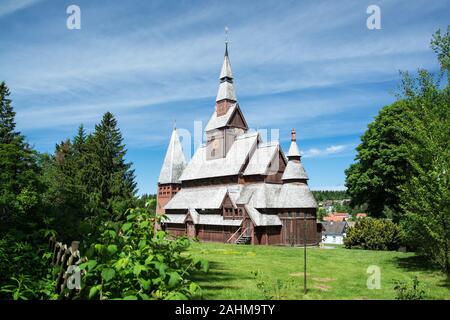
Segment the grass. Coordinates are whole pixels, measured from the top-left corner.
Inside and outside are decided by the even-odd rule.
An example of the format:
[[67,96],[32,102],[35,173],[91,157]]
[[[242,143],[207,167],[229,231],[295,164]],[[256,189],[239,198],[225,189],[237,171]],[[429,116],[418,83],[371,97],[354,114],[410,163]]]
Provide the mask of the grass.
[[[307,294],[303,294],[303,248],[289,247],[239,245],[230,244],[208,243],[193,243],[190,249],[191,254],[208,260],[210,264],[210,270],[208,274],[195,274],[195,279],[203,289],[205,299],[264,299],[268,297],[258,288],[257,283],[264,286],[273,299],[395,299],[394,285],[396,280],[411,281],[414,276],[418,277],[421,287],[425,292],[425,299],[450,299],[450,283],[445,276],[412,253],[347,249],[338,246],[333,249],[317,248],[307,248]],[[381,289],[367,289],[367,280],[369,276],[366,269],[372,265],[380,267],[381,273]],[[252,271],[259,271],[259,281],[253,276]]]

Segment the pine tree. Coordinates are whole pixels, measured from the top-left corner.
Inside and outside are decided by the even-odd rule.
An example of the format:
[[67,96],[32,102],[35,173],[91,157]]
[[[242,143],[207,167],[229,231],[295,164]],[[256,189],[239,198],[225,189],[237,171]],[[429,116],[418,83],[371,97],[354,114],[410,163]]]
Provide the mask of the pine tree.
[[24,138],[20,133],[15,131],[15,113],[13,109],[11,101],[8,97],[10,93],[4,82],[0,83],[0,221],[0,226],[6,229],[14,224],[18,225],[32,222],[36,215],[30,215],[37,205],[39,201],[39,197],[40,187],[38,175],[39,170],[37,164],[37,153],[25,142]]
[[136,188],[136,184],[134,180],[134,170],[131,169],[132,163],[126,163],[125,160],[126,151],[121,132],[117,126],[117,122],[112,113],[108,112],[104,114],[101,124],[96,125],[92,138],[88,139],[88,168],[87,172],[89,181],[88,187],[91,195],[91,199],[96,205],[98,209],[103,209],[110,213],[121,213],[129,207],[133,205]]
[[5,83],[6,82],[1,82],[0,85],[0,143],[8,143],[12,141],[14,137],[18,136],[20,134],[14,131],[15,129],[15,113],[12,106],[11,101],[9,98],[10,92],[8,88]]
[[77,135],[74,138],[72,143],[73,145],[74,151],[79,154],[83,153],[85,151],[86,147],[86,143],[87,137],[83,124],[81,124],[78,129]]

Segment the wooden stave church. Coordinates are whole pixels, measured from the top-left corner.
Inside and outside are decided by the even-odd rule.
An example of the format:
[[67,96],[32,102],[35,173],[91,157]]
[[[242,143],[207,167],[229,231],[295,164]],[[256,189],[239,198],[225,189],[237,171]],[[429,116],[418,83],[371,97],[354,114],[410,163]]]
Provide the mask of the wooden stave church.
[[197,149],[189,163],[186,163],[176,128],[173,130],[158,181],[157,212],[166,216],[161,225],[164,230],[175,236],[186,235],[191,238],[195,237],[202,241],[275,245],[317,245],[321,240],[321,224],[317,222],[317,203],[307,184],[308,177],[301,162],[301,155],[297,145],[295,129],[291,130],[291,144],[286,158],[278,141],[263,142],[259,133],[249,133],[247,124],[236,98],[228,51],[228,45],[226,42],[224,60],[220,75],[220,80],[215,109],[205,129],[207,143]]

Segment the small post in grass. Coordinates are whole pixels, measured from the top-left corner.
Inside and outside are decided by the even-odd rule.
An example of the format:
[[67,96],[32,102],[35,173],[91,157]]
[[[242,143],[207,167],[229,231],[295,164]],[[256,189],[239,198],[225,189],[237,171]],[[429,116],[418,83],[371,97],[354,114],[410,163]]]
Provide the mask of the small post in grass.
[[307,230],[306,219],[306,214],[305,212],[303,213],[304,217],[304,240],[303,238],[304,244],[304,294],[308,293],[307,292],[307,275],[306,273],[307,269],[306,250],[306,238],[307,240],[306,234]]

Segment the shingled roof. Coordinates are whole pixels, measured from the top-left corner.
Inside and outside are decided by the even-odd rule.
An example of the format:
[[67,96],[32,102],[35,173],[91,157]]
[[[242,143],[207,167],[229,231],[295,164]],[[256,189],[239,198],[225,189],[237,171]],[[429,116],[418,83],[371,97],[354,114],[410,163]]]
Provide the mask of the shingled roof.
[[183,188],[175,194],[175,196],[166,204],[165,209],[186,209],[190,208],[197,209],[219,209],[222,204],[228,189],[227,186],[210,186],[212,187],[184,188]]
[[283,180],[305,180],[309,179],[309,178],[301,162],[299,161],[294,161],[290,160],[287,165],[283,174],[282,179]]
[[272,174],[277,172],[279,167],[279,163],[275,163],[277,159],[276,156],[280,149],[279,147],[279,143],[275,141],[272,142],[259,144],[257,148],[253,154],[244,172],[244,175],[265,175]]
[[278,215],[272,214],[263,214],[261,213],[256,209],[250,206],[245,206],[246,211],[249,215],[255,226],[275,226],[282,225],[281,221]]
[[179,137],[177,133],[176,128],[174,128],[170,139],[169,144],[159,176],[158,183],[163,184],[176,183],[180,183],[179,179],[186,165],[186,163]]
[[324,235],[344,235],[342,234],[346,232],[348,225],[346,221],[339,222],[335,221],[331,221],[327,222],[322,222],[322,226],[323,226],[325,230],[321,233]]
[[229,150],[226,157],[217,159],[207,160],[206,155],[206,144],[199,147],[179,179],[183,181],[224,176],[237,175],[242,170],[247,158],[256,147],[257,142],[259,138],[258,133],[249,133],[238,136]]

